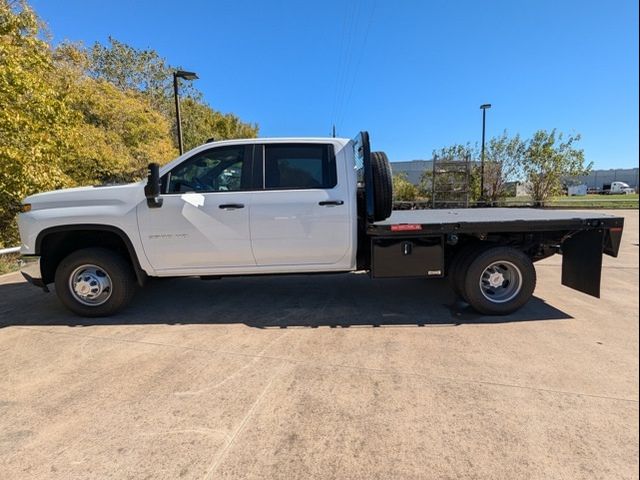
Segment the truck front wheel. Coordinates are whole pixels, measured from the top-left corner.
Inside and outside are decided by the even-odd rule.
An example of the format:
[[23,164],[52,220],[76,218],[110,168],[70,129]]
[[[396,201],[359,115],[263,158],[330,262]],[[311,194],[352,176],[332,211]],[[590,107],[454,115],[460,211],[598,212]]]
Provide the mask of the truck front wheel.
[[536,284],[536,273],[531,259],[524,253],[514,248],[499,246],[482,251],[470,261],[464,283],[464,297],[473,308],[481,313],[491,315],[502,315],[514,312],[528,302],[534,292]]
[[103,248],[87,248],[73,252],[62,260],[56,269],[55,278],[55,287],[56,293],[61,302],[71,311],[81,316],[88,317],[99,317],[112,315],[129,303],[135,291],[136,286],[133,271],[127,262],[114,251]]

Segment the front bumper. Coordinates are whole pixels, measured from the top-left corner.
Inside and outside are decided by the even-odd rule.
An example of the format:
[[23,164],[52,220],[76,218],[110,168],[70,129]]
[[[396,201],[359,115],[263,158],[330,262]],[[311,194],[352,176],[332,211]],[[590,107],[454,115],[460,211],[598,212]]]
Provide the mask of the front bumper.
[[40,256],[23,256],[21,259],[21,272],[23,276],[27,281],[35,286],[41,287],[44,291],[48,292],[49,291],[47,287],[42,278],[40,266]]

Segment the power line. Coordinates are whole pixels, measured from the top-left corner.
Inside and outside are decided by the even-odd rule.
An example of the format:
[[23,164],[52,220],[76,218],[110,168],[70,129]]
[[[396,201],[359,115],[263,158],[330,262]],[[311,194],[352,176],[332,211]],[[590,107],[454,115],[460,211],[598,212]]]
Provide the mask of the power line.
[[361,3],[354,2],[348,6],[353,5],[353,8],[349,8],[346,13],[344,19],[344,27],[343,36],[341,43],[341,52],[339,60],[335,94],[335,109],[331,116],[334,124],[342,111],[350,75],[350,68],[353,51],[355,44],[356,29]]
[[333,102],[331,116],[331,121],[335,123],[338,105],[339,94],[341,81],[342,79],[345,54],[345,50],[347,31],[347,25],[352,22],[349,22],[351,9],[351,3],[347,3],[348,6],[342,20],[342,27],[339,39],[340,48],[339,50],[338,61],[336,69],[336,78],[334,88]]
[[358,58],[356,66],[352,80],[344,106],[343,110],[339,119],[339,123],[341,123],[348,109],[349,104],[357,78],[362,60],[366,51],[366,46],[375,11],[377,4],[377,0],[374,0],[369,17],[369,19],[365,31],[364,38],[360,54]]
[[354,12],[352,19],[352,26],[350,30],[350,34],[348,38],[345,61],[345,66],[343,78],[343,83],[341,93],[338,106],[339,108],[337,114],[339,118],[344,107],[344,103],[351,74],[352,61],[355,49],[356,49],[357,27],[361,3],[355,3]]

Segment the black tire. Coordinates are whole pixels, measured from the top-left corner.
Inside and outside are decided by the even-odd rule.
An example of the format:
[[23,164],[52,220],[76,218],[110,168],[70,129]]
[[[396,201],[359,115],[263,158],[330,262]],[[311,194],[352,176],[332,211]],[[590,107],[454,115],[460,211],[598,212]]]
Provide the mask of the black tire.
[[391,169],[387,155],[383,152],[371,152],[371,164],[373,180],[374,216],[374,221],[383,221],[391,215],[393,206],[393,195],[392,176]]
[[[112,315],[127,305],[133,297],[136,289],[135,277],[131,267],[117,252],[103,248],[87,248],[73,252],[62,260],[56,269],[55,278],[55,287],[57,296],[66,308],[78,315],[86,317],[103,317]],[[87,304],[80,301],[81,295],[72,291],[70,277],[82,276],[84,272],[91,272],[82,281],[86,284],[87,288],[96,283],[96,277],[105,278],[100,285],[105,285],[105,289],[100,289],[101,293],[105,298],[99,298],[94,301],[103,303]],[[96,268],[81,269],[83,266],[95,266]],[[89,298],[85,296],[85,302],[91,302]]]
[[481,251],[479,246],[475,244],[471,244],[463,247],[457,252],[451,261],[447,277],[454,293],[468,303],[468,301],[464,292],[464,284],[466,275],[466,271],[473,256]]
[[[522,252],[514,248],[501,246],[495,246],[482,251],[472,256],[465,271],[464,292],[465,299],[478,312],[489,315],[503,315],[512,313],[526,304],[533,294],[536,284],[536,271],[530,258]],[[488,280],[495,274],[498,286],[492,287]],[[485,271],[492,265],[496,266],[490,271]],[[482,288],[481,281],[484,273],[484,280]]]
[[455,265],[452,264],[453,270],[453,275],[451,281],[454,292],[467,303],[470,303],[465,290],[466,275],[472,261],[485,250],[496,247],[494,244],[477,243],[473,243],[465,246],[457,255],[457,261]]

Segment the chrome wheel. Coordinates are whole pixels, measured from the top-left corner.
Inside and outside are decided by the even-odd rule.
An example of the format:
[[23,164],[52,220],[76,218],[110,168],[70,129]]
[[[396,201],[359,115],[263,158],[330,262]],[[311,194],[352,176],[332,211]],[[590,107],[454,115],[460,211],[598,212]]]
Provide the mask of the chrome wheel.
[[69,288],[75,300],[87,306],[98,306],[103,304],[111,297],[112,291],[112,282],[110,277],[107,272],[100,267],[92,264],[78,266],[69,277]]
[[480,278],[479,286],[483,296],[492,303],[504,303],[508,302],[517,296],[521,289],[523,283],[521,270],[515,264],[505,261],[497,261],[492,263],[484,269]]

